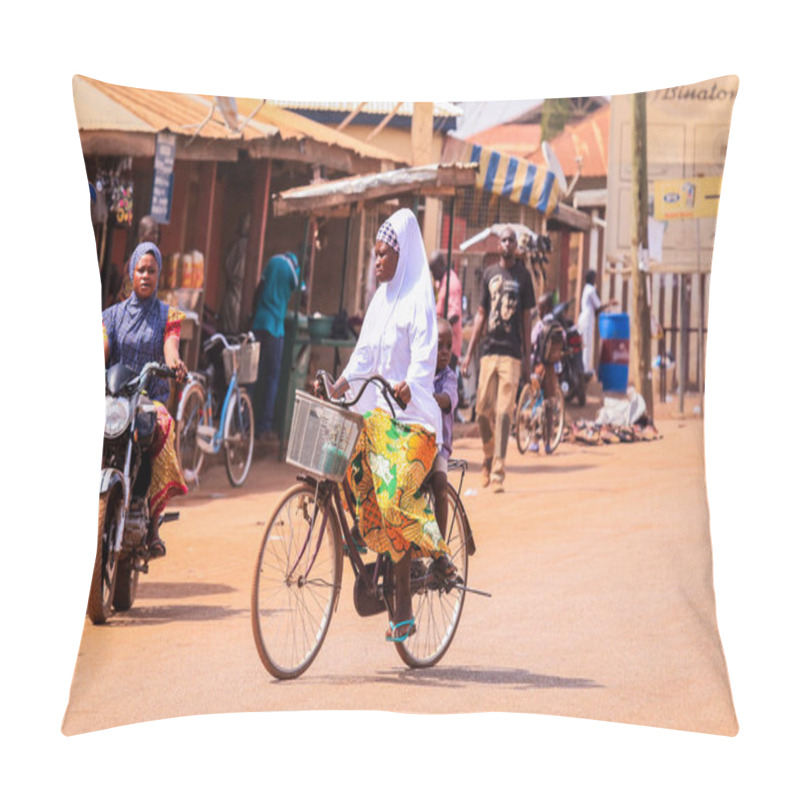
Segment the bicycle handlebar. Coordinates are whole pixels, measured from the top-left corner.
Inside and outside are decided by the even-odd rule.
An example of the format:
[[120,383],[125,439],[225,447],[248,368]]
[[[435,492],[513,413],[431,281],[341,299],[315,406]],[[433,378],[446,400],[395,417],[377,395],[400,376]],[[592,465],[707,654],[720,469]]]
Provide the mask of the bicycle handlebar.
[[227,336],[221,333],[217,332],[210,337],[203,345],[204,352],[207,352],[217,341],[221,342],[226,349],[230,350],[235,348],[246,342],[255,342],[255,335],[251,332],[242,333],[236,335],[237,340],[237,344],[231,344]]
[[[393,407],[392,398],[403,411],[407,408],[407,404],[394,394],[394,390],[390,383],[382,376],[378,374],[374,374],[365,378],[353,378],[364,382],[352,401],[333,401],[346,408],[352,407],[360,400],[369,383],[376,383],[380,385],[380,389],[389,406],[393,416],[396,416]],[[331,376],[325,370],[319,370],[316,375],[316,382],[322,381],[322,387],[324,390],[324,399],[331,400],[331,392],[333,385]]]
[[148,362],[143,367],[139,374],[138,381],[140,387],[144,386],[148,378],[152,375],[159,377],[177,380],[177,374],[175,370],[165,365],[158,362]]

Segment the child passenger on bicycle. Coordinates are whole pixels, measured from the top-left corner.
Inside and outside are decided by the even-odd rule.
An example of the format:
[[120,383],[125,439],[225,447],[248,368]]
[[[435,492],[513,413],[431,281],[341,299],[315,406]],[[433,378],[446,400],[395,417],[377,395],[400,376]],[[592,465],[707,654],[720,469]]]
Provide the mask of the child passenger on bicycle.
[[436,372],[434,378],[434,398],[442,412],[442,442],[431,470],[431,484],[434,495],[436,521],[442,534],[446,536],[447,516],[447,472],[448,460],[452,453],[452,442],[454,415],[458,400],[458,384],[456,375],[449,365],[451,360],[453,341],[452,327],[446,319],[438,317],[438,346]]
[[[546,292],[538,302],[538,309],[539,317],[532,330],[531,337],[531,388],[535,398],[543,385],[545,399],[550,399],[556,394],[558,378],[555,369],[555,362],[561,357],[560,348],[555,352],[549,352],[552,346],[549,341],[547,333],[549,329],[555,322],[552,314],[554,307],[554,296],[552,292]],[[534,440],[529,449],[534,452],[538,451],[539,446]],[[548,442],[545,449],[550,452]]]

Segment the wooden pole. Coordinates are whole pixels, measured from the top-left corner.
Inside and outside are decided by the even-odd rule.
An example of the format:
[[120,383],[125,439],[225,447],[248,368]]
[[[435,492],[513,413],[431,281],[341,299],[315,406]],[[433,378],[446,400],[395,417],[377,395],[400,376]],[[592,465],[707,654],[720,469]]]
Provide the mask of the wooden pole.
[[649,259],[648,225],[647,138],[646,93],[635,93],[633,97],[633,138],[632,161],[633,192],[632,249],[632,290],[631,351],[630,355],[631,383],[645,401],[649,416],[653,417],[654,410],[651,368],[651,313],[646,281],[649,277],[642,268],[642,263]]
[[452,259],[452,254],[454,234],[455,200],[455,192],[451,198],[449,220],[448,248],[447,263],[445,300],[444,309],[444,315],[445,319],[449,319],[450,274]]
[[[246,265],[242,297],[251,299],[262,274],[269,205],[272,163],[271,159],[256,161],[254,168],[255,176],[253,194],[251,201],[251,224],[248,242]],[[240,328],[244,329],[247,325],[250,311],[250,305],[246,301],[242,303],[240,322]]]

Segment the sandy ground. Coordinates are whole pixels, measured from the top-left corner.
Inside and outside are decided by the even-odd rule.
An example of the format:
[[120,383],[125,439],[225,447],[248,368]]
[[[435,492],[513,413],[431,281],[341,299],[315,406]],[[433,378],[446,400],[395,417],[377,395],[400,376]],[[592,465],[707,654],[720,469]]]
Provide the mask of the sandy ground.
[[[468,435],[456,440],[455,454],[469,461],[464,498],[479,548],[470,563],[470,585],[492,593],[492,598],[469,595],[455,641],[441,664],[430,670],[410,671],[382,639],[385,617],[359,618],[353,607],[349,574],[325,644],[311,669],[297,681],[277,682],[262,667],[251,636],[249,601],[252,574],[263,528],[281,492],[291,484],[296,470],[277,461],[274,450],[261,451],[244,488],[232,490],[220,463],[205,467],[200,487],[173,504],[182,517],[162,530],[170,552],[142,578],[135,607],[100,627],[85,623],[63,731],[69,735],[154,719],[221,712],[302,709],[378,709],[428,713],[510,711],[589,718],[727,735],[737,732],[726,667],[717,633],[704,472],[702,418],[692,412],[697,399],[688,397],[683,415],[677,413],[677,401],[657,408],[658,441],[597,446],[563,443],[553,455],[520,454],[511,444],[505,493],[497,495],[479,487],[480,440]],[[600,400],[596,387],[585,409],[569,408],[570,417],[594,419]]]

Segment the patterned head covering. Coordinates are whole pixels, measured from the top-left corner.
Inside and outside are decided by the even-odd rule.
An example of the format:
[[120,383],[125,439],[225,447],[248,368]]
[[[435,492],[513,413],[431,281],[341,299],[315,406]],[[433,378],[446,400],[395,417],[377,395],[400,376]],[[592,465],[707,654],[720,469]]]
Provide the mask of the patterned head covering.
[[148,253],[152,254],[157,262],[158,272],[160,274],[162,267],[162,257],[159,249],[153,242],[142,242],[135,249],[130,259],[128,268],[131,281],[133,281],[133,274],[136,266],[144,255]]
[[400,249],[397,234],[390,220],[391,218],[382,224],[376,236],[376,241],[384,241],[394,252],[399,253]]

